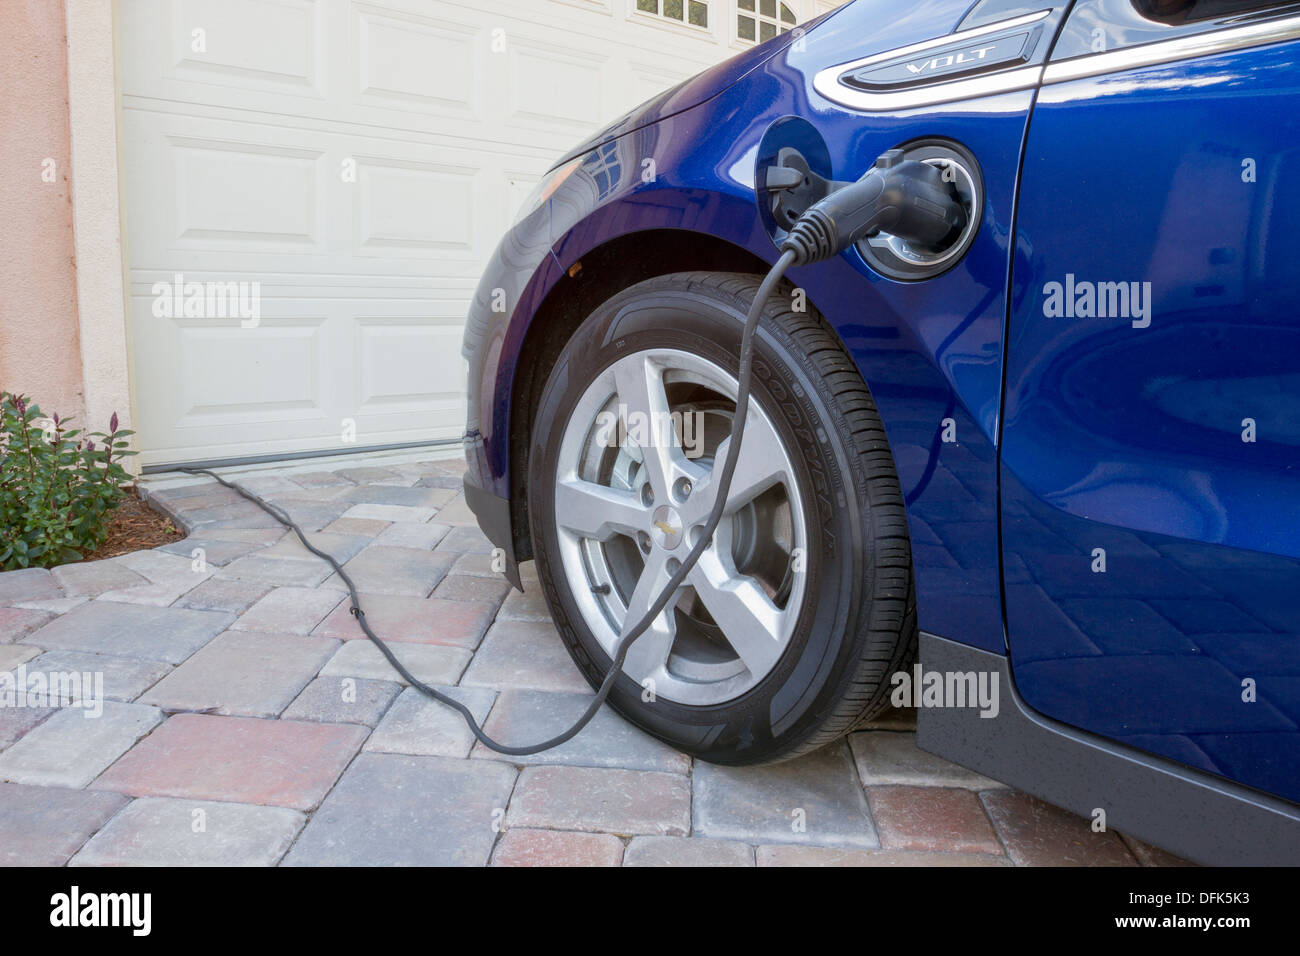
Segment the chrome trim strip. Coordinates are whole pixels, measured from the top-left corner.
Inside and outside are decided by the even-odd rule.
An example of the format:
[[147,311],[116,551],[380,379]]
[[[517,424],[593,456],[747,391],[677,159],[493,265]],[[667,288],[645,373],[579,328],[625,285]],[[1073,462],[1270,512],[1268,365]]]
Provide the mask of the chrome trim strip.
[[963,80],[955,81],[909,90],[893,92],[869,92],[848,89],[833,78],[834,88],[830,90],[817,87],[818,91],[828,99],[860,111],[875,112],[904,110],[1000,93],[1030,89],[1039,85],[1044,70],[1040,65]]
[[1104,53],[1091,54],[1049,64],[1044,71],[1043,83],[1052,84],[1182,60],[1300,38],[1300,15],[1288,18],[1236,27],[1145,44]]
[[937,83],[930,86],[891,92],[872,92],[852,89],[839,82],[839,77],[847,72],[877,63],[909,56],[932,49],[954,45],[989,34],[1039,22],[1052,14],[1051,8],[1017,17],[880,53],[825,69],[816,74],[813,83],[814,89],[828,100],[863,111],[874,112],[908,109],[972,97],[1032,88],[1040,82],[1043,70],[1041,66],[1028,67],[969,79]]

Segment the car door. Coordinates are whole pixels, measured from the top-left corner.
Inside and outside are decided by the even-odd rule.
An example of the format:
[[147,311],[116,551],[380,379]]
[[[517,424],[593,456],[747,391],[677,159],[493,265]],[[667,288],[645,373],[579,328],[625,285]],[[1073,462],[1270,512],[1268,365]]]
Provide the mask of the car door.
[[1032,708],[1066,723],[1300,802],[1300,277],[1300,4],[1171,0],[1079,0],[1062,29],[1034,109],[1026,142],[1013,265],[1000,470],[1002,538],[1007,636],[1017,688]]

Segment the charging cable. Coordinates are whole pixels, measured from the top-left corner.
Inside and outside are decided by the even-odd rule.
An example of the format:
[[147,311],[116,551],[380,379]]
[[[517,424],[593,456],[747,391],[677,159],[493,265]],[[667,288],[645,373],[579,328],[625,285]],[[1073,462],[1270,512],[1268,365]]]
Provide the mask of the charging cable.
[[755,339],[763,308],[789,268],[824,261],[881,230],[911,241],[933,246],[964,225],[966,211],[953,193],[945,188],[934,167],[916,161],[901,161],[897,150],[884,154],[863,178],[834,191],[806,210],[780,244],[781,255],[759,286],[746,317],[740,345],[737,396],[727,455],[715,476],[714,504],[696,543],[643,616],[635,622],[625,621],[608,671],[587,709],[575,724],[558,735],[534,745],[510,746],[488,737],[465,705],[413,676],[367,622],[354,582],[335,558],[311,544],[300,527],[282,509],[212,471],[198,468],[180,468],[183,473],[208,476],[250,501],[294,532],[307,550],[328,562],[348,588],[352,612],[361,628],[405,681],[427,696],[458,711],[478,741],[490,749],[507,756],[530,756],[556,747],[575,737],[594,717],[612,689],[631,647],[665,608],[708,547],[722,519],[737,464],[749,408]]

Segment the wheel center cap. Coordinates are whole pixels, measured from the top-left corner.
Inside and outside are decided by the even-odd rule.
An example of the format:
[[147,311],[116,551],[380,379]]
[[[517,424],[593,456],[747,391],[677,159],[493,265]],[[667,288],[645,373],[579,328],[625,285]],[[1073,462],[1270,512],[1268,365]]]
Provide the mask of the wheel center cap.
[[653,513],[650,533],[653,543],[664,550],[673,550],[681,543],[684,530],[683,522],[675,509],[665,505],[657,508]]

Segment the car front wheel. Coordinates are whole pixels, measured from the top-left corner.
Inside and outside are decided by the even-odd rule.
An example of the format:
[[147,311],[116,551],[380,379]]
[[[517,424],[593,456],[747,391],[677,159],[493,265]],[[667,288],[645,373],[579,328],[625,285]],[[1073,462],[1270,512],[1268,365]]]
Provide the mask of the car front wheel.
[[[795,311],[789,288],[775,292],[761,319],[756,345],[751,403],[724,518],[698,563],[663,612],[633,645],[608,700],[631,722],[683,750],[717,764],[749,764],[792,758],[826,744],[888,705],[889,675],[914,654],[916,627],[907,523],[893,460],[871,395],[837,339],[812,311]],[[527,500],[540,581],[562,638],[585,677],[597,687],[610,665],[624,624],[639,621],[695,543],[715,501],[714,468],[725,459],[735,405],[741,330],[759,279],[735,274],[683,273],[652,279],[629,288],[595,309],[565,346],[545,386],[532,432]]]

